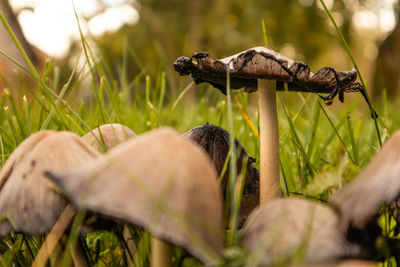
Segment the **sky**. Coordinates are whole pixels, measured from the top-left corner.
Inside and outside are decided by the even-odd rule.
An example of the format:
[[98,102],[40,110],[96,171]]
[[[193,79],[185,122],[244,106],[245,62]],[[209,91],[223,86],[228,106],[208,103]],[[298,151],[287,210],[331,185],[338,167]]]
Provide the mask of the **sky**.
[[[72,4],[74,0],[10,0],[10,4],[16,10],[29,6],[35,8],[32,10],[24,10],[20,13],[19,18],[20,23],[27,38],[30,42],[50,56],[61,56],[66,53],[73,39],[79,39],[79,32]],[[101,0],[109,6],[105,10],[101,10],[101,5],[99,5],[99,0],[75,0],[74,3],[78,14],[81,18],[80,21],[84,34],[100,35],[108,31],[114,31],[126,24],[134,25],[139,19],[139,14],[136,9],[129,5],[129,0]],[[353,25],[356,30],[362,32],[370,32],[376,34],[378,38],[383,38],[386,34],[392,30],[396,22],[394,12],[392,8],[393,2],[399,0],[387,0],[371,1],[379,6],[360,5],[357,0],[344,0],[346,5],[356,11],[353,17]],[[300,5],[306,7],[318,2],[319,7],[322,8],[318,0],[299,0]],[[333,6],[334,0],[324,0],[329,9]],[[334,16],[340,26],[341,14],[334,12]]]
[[[49,55],[55,57],[64,55],[68,50],[72,39],[79,39],[79,31],[77,21],[74,12],[72,1],[70,0],[10,0],[11,6],[16,10],[26,7],[33,7],[33,10],[25,9],[20,12],[18,18],[28,41]],[[139,20],[139,15],[136,9],[123,0],[102,0],[108,5],[106,9],[102,10],[102,7],[97,0],[76,0],[74,3],[77,13],[80,18],[80,23],[84,34],[100,35],[108,31],[114,31],[126,24],[134,24]],[[90,18],[89,20],[83,18]]]

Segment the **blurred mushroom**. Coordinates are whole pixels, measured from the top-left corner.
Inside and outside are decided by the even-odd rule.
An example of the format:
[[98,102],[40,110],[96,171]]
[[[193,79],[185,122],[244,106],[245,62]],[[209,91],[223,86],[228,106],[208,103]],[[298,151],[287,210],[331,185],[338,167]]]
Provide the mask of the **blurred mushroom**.
[[[42,131],[32,135],[22,142],[10,156],[0,171],[0,215],[3,219],[0,223],[0,236],[8,235],[12,231],[25,233],[31,235],[41,234],[49,232],[63,213],[66,217],[72,218],[74,211],[67,207],[67,200],[54,191],[53,185],[43,174],[44,169],[51,170],[60,171],[75,167],[94,159],[100,154],[96,151],[81,141],[78,135],[68,132]],[[84,255],[77,251],[78,256],[77,260],[81,262],[85,262]],[[43,264],[48,260],[46,254]]]
[[400,194],[400,131],[396,131],[363,171],[347,185],[335,193],[330,199],[330,204],[338,211],[340,218],[340,229],[345,233],[350,233],[355,240],[363,241],[367,237],[363,234],[367,230],[371,233],[375,228],[375,235],[381,234],[379,230],[376,226],[376,220],[380,206],[384,204],[390,205],[391,210],[398,224],[400,223],[398,202]]
[[75,167],[87,162],[97,157],[98,153],[80,140],[79,136],[69,132],[42,131],[32,135],[22,142],[9,157],[0,172],[0,216],[4,216],[6,219],[0,222],[0,235],[4,236],[13,231],[26,233],[32,235],[41,234],[49,231],[67,205],[67,201],[52,189],[52,183],[42,174],[45,169],[49,170],[60,171]]
[[179,57],[174,64],[175,70],[181,75],[191,75],[196,83],[208,82],[225,94],[227,70],[229,71],[231,88],[235,89],[246,87],[250,93],[258,88],[260,133],[260,203],[281,196],[279,173],[279,139],[277,118],[276,95],[273,80],[278,81],[278,90],[283,90],[283,82],[287,82],[289,91],[324,93],[329,93],[328,97],[321,97],[329,104],[338,93],[340,101],[344,101],[344,92],[350,92],[363,91],[361,84],[355,81],[357,74],[355,69],[347,72],[336,70],[330,67],[321,68],[316,74],[311,73],[308,65],[298,61],[294,61],[267,47],[255,47],[229,57],[213,61],[207,53],[194,53],[191,58]]
[[[207,124],[196,127],[183,134],[185,136],[196,142],[198,144],[205,150],[216,168],[218,176],[220,176],[227,158],[229,151],[229,132],[217,126],[207,123]],[[239,141],[235,137],[235,141],[238,158],[237,163],[237,176],[242,172],[243,161],[246,161],[246,175],[240,211],[239,225],[241,225],[253,209],[258,205],[259,193],[259,173],[257,169],[254,165],[255,159],[249,157],[246,151]],[[229,176],[229,172],[225,172],[220,182],[220,186],[223,192],[223,196],[225,196]]]
[[105,124],[98,127],[93,130],[82,137],[82,140],[86,143],[90,145],[100,152],[104,152],[106,147],[107,150],[114,147],[119,144],[131,138],[137,136],[131,129],[124,125],[116,123],[110,124]]
[[[184,247],[191,253],[206,263],[215,263],[219,258],[219,253],[223,247],[222,234],[222,206],[221,195],[217,182],[216,172],[206,154],[194,144],[170,128],[161,128],[130,140],[113,149],[103,157],[73,170],[62,172],[47,172],[48,176],[65,192],[67,197],[77,206],[148,229],[154,236]],[[157,261],[158,251],[153,251],[153,264]]]
[[243,246],[250,252],[249,259],[259,260],[259,262],[252,263],[251,266],[266,265],[271,265],[281,263],[288,263],[296,256],[300,256],[302,260],[308,264],[334,260],[345,257],[361,256],[363,250],[360,246],[349,242],[339,229],[339,219],[336,213],[330,208],[314,202],[301,199],[291,199],[276,199],[264,204],[258,209],[251,214],[245,225],[242,235]]

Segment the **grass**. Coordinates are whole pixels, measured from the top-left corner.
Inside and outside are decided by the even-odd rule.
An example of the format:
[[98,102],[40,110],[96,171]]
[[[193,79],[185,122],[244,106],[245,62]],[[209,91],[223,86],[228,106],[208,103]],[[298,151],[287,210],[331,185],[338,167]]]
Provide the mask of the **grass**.
[[[236,104],[209,86],[204,85],[196,86],[190,83],[181,91],[167,86],[165,72],[161,71],[156,77],[151,77],[144,67],[132,80],[127,80],[124,63],[119,74],[113,76],[107,63],[100,57],[95,58],[93,51],[82,34],[84,66],[80,68],[77,62],[67,81],[60,81],[58,69],[49,62],[40,70],[36,70],[24,53],[30,70],[21,67],[21,82],[7,81],[9,87],[0,97],[1,108],[0,113],[0,164],[2,165],[19,143],[32,133],[44,129],[69,130],[83,136],[88,130],[105,123],[114,122],[125,124],[139,134],[161,126],[171,126],[182,132],[201,124],[208,122],[230,130],[241,141],[251,157],[258,158],[258,137],[254,125],[258,125],[256,98],[243,93],[234,93]],[[316,95],[282,92],[278,94],[281,175],[283,192],[288,196],[302,196],[327,201],[330,194],[338,187],[352,179],[369,161],[385,140],[400,126],[400,116],[396,114],[397,105],[383,97],[377,108],[380,118],[375,122],[370,118],[369,111],[359,95],[347,98],[344,104],[325,106]],[[119,234],[117,228],[114,232],[97,232],[87,235],[84,241],[91,262],[99,266],[120,266],[126,263],[125,247],[118,238]],[[0,266],[30,266],[44,240],[44,236],[31,237],[21,234],[12,234],[0,239]],[[150,236],[148,232],[131,228],[137,250],[132,260],[136,266],[147,266],[149,258]],[[241,249],[237,239],[238,231],[226,233],[227,247],[223,253],[225,265],[242,264],[246,259],[246,253]],[[176,247],[174,251],[175,261],[184,266],[201,265],[197,260],[187,255],[185,251]],[[73,244],[79,241],[77,231],[84,223],[83,216],[78,216],[74,222],[70,236],[62,243]],[[184,95],[190,90],[198,90],[199,97],[195,103],[188,103]],[[232,190],[226,190],[234,195],[232,206],[237,208],[231,214],[236,214],[240,195],[235,195],[235,181],[231,181]],[[64,249],[64,266],[69,266],[71,258],[68,249]],[[335,179],[321,181],[326,173],[334,171]],[[136,60],[133,53],[125,53],[123,61]],[[379,124],[382,135],[376,139]],[[231,225],[236,225],[236,219],[232,219]],[[2,23],[8,24],[1,15]],[[31,89],[32,83],[37,87]]]

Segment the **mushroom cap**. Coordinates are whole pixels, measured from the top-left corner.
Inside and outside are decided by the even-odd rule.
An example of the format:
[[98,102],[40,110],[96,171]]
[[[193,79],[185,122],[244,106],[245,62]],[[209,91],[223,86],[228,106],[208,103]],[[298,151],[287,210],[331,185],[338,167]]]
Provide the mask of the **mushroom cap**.
[[[203,148],[207,153],[216,168],[219,177],[221,173],[229,151],[229,132],[220,127],[207,123],[207,124],[196,127],[184,133],[183,135],[191,139]],[[243,166],[243,160],[247,160],[246,176],[245,181],[240,212],[239,225],[241,225],[255,207],[258,206],[259,198],[259,172],[253,163],[255,160],[249,156],[244,148],[239,141],[235,137],[236,151],[238,156],[237,165],[237,174],[241,174],[242,164]],[[222,188],[223,194],[225,197],[229,175],[229,171],[226,171],[221,181],[220,186]]]
[[0,171],[0,217],[4,217],[7,219],[0,221],[0,236],[6,235],[12,231],[22,232],[33,235],[48,232],[52,227],[66,206],[67,201],[52,189],[53,184],[43,175],[44,170],[62,171],[90,161],[98,156],[98,152],[93,149],[81,141],[79,136],[66,131],[60,132],[46,130],[33,134],[22,142],[14,151],[10,156]]
[[64,172],[50,172],[46,174],[65,192],[67,197],[78,206],[103,215],[146,228],[156,236],[183,247],[206,263],[214,262],[223,246],[222,235],[222,201],[215,170],[207,155],[197,146],[170,128],[160,128],[132,139],[109,151],[104,157],[72,170]]
[[379,211],[379,207],[383,204],[389,204],[399,198],[400,192],[400,131],[396,131],[390,138],[362,172],[348,184],[331,196],[330,203],[338,212],[340,217],[340,227],[343,232],[347,232],[350,227],[354,227],[363,230],[375,217]]
[[82,140],[93,147],[100,152],[104,152],[104,147],[102,141],[107,149],[107,150],[112,148],[121,143],[131,138],[137,136],[131,129],[124,125],[116,123],[112,123],[110,124],[105,124],[98,127],[89,132],[83,136],[82,135]]
[[292,199],[280,199],[272,200],[263,205],[252,213],[246,223],[241,236],[244,248],[255,255],[249,255],[261,261],[262,265],[269,265],[292,259],[300,250],[303,261],[307,263],[313,263],[333,260],[344,257],[355,256],[360,253],[360,248],[346,241],[345,237],[340,231],[338,227],[338,215],[330,208],[314,202],[302,199],[290,198]]
[[[320,93],[331,93],[338,89],[343,92],[356,92],[363,89],[362,85],[355,81],[357,77],[357,73],[355,69],[348,71],[342,71],[336,70],[330,67],[324,67],[314,74],[306,64],[302,62],[290,59],[268,47],[254,47],[229,57],[221,59],[213,60],[206,52],[194,53],[191,58],[185,57],[180,57],[175,61],[174,66],[175,70],[181,75],[191,75],[196,84],[207,82],[225,94],[226,86],[226,78],[227,66],[230,73],[230,85],[232,89],[239,89],[245,87],[249,92],[257,90],[257,79],[269,79],[281,82],[287,82],[289,91],[309,92]],[[278,83],[277,90],[284,90],[282,83]]]

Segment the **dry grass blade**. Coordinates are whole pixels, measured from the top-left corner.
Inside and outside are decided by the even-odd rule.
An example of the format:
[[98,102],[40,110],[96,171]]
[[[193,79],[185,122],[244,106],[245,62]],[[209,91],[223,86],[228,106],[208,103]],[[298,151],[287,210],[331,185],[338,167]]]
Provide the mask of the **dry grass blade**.
[[206,154],[194,144],[170,128],[162,128],[140,136],[113,149],[107,154],[96,161],[70,171],[62,172],[49,172],[48,174],[61,188],[74,203],[89,210],[149,229],[155,236],[184,247],[190,252],[205,262],[210,263],[218,259],[218,254],[222,247],[222,206],[221,195],[217,182],[216,173]]
[[35,258],[34,263],[33,261],[32,267],[41,267],[45,265],[49,258],[52,254],[55,248],[61,237],[71,222],[76,213],[75,209],[71,205],[67,205],[65,209],[47,236],[38,253]]

